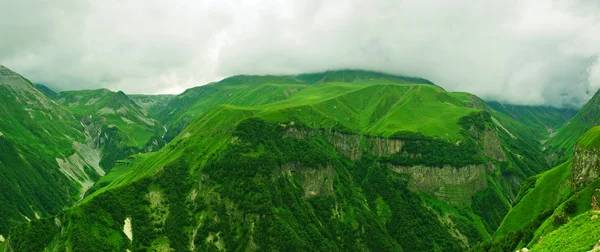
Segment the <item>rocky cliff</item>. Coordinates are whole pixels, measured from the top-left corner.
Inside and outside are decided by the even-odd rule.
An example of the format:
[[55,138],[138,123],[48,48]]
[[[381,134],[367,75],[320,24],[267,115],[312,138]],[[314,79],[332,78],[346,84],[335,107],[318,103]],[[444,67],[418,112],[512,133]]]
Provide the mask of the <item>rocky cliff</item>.
[[442,168],[436,167],[417,166],[409,167],[388,165],[393,171],[402,174],[408,174],[412,178],[409,183],[409,188],[415,190],[427,193],[450,204],[461,206],[469,206],[474,195],[486,187],[486,177],[488,173],[488,169],[494,169],[492,164],[486,165],[472,165],[459,168],[448,166]]
[[572,182],[574,188],[579,188],[585,185],[589,182],[593,181],[600,177],[600,150],[592,148],[585,148],[579,145],[575,145],[575,152],[573,160],[572,175]]

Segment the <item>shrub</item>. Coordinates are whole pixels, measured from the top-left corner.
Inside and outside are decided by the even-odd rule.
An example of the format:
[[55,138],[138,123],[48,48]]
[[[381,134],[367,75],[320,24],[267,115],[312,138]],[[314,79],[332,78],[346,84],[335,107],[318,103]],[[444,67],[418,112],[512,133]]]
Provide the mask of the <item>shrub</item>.
[[570,200],[565,203],[565,212],[568,214],[575,214],[577,211],[577,205],[575,201],[574,200]]
[[553,222],[553,224],[556,226],[560,226],[566,223],[567,219],[567,218],[564,212],[561,211],[554,215]]

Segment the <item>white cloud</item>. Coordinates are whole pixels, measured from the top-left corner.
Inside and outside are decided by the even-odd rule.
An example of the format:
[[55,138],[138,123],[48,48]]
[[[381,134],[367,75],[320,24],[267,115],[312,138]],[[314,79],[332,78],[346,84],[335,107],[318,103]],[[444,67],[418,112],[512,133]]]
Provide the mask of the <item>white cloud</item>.
[[520,104],[579,105],[587,100],[600,86],[598,59],[600,52],[600,6],[591,1],[537,0],[476,1],[472,0],[443,1],[425,0],[328,0],[242,0],[178,1],[136,0],[79,1],[10,0],[0,3],[0,45],[0,62],[34,80],[63,89],[107,87],[133,93],[174,92],[234,74],[289,74],[345,68],[361,68],[424,77],[451,91],[469,91],[485,98]]

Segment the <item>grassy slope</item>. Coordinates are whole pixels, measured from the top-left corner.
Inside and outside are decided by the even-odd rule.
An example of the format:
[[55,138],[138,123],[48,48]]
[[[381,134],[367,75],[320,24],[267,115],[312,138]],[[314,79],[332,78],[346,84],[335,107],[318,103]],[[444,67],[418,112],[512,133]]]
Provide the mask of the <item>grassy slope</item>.
[[599,212],[591,211],[581,214],[574,218],[567,224],[552,232],[544,236],[539,243],[532,247],[532,250],[539,251],[586,251],[590,250],[598,243],[598,239],[600,236],[600,229],[597,227],[600,226],[600,219],[598,218],[592,219],[592,216],[598,216]]
[[[290,79],[269,77],[257,83],[255,77],[239,77],[227,79],[219,84],[205,86],[201,96],[187,97],[199,93],[187,92],[170,102],[186,100],[191,101],[198,99],[199,103],[178,103],[185,108],[195,107],[198,114],[188,127],[163,149],[140,160],[134,166],[118,169],[103,182],[109,183],[88,196],[79,207],[85,207],[88,203],[95,204],[97,197],[103,197],[117,190],[128,190],[135,183],[161,174],[165,166],[180,157],[186,160],[194,176],[211,160],[227,161],[219,156],[233,144],[232,132],[240,121],[253,117],[261,118],[271,125],[278,123],[304,125],[315,128],[333,129],[371,135],[389,136],[398,131],[409,130],[454,142],[461,138],[458,119],[479,109],[433,85],[407,84],[411,80],[391,78],[355,78],[348,83],[345,74],[322,77],[322,75],[298,77],[315,79],[318,84],[288,84]],[[434,199],[427,199],[428,205],[437,205],[444,209],[438,213],[443,218],[457,218],[454,222],[477,226],[471,232],[478,233],[485,238],[489,235],[481,223],[480,217],[467,210],[441,204]],[[389,198],[396,199],[397,195],[379,195],[385,203],[378,199],[376,194],[367,193],[379,210],[382,219],[390,218],[386,213],[386,208],[403,206]],[[351,181],[359,178],[369,185],[377,187],[377,179],[357,177],[345,177],[340,184],[336,184],[336,189],[345,195],[358,186]],[[488,178],[488,182],[495,187],[478,196],[477,200],[489,204],[489,195],[502,194],[493,179]],[[323,144],[325,140],[320,138],[312,143],[312,148],[318,148],[327,155],[336,155],[335,161],[340,157],[329,146]],[[356,225],[357,204],[346,209],[351,225]],[[340,171],[347,172],[351,170],[359,173],[365,167],[352,168],[351,164],[344,164]],[[246,156],[267,158],[259,148]],[[392,182],[398,179],[389,174],[388,188],[394,188]],[[295,212],[283,207],[276,210],[289,215]],[[268,155],[281,155],[277,150],[270,150]],[[428,222],[433,221],[430,216],[419,216]],[[415,198],[409,195],[402,196],[412,202]],[[169,115],[177,117],[177,111],[170,111]],[[444,216],[445,213],[454,213],[452,217]],[[498,171],[498,178],[505,176]],[[301,228],[289,226],[291,230]],[[507,199],[500,199],[505,205]],[[329,77],[335,82],[327,82]],[[251,184],[257,181],[245,181]],[[255,180],[262,180],[262,175]],[[214,190],[221,190],[218,185]],[[75,208],[75,213],[82,211]],[[215,214],[209,211],[205,214]]]
[[[600,187],[600,179],[589,183],[582,189],[575,191],[571,189],[572,161],[570,160],[546,172],[536,176],[535,187],[523,188],[524,197],[509,212],[498,231],[493,235],[495,239],[502,243],[507,241],[498,240],[511,232],[533,232],[530,240],[520,242],[517,247],[527,247],[542,251],[554,251],[558,250],[571,251],[589,250],[598,241],[598,235],[592,229],[597,229],[597,223],[590,219],[591,215],[599,213],[591,212],[592,194],[598,194],[594,191]],[[590,130],[576,141],[583,148],[598,149],[600,145],[600,131],[598,126]],[[566,202],[572,202],[576,207],[576,212],[567,215],[567,223],[563,225],[558,225],[554,223],[555,216],[566,212]],[[543,211],[547,215],[538,221],[538,225],[529,230],[526,225],[540,216]]]
[[412,83],[433,84],[429,81],[424,79],[389,75],[375,72],[355,70],[342,70],[310,74],[305,74],[294,76],[247,76],[243,75],[230,77],[215,83],[189,89],[172,99],[159,117],[169,130],[166,139],[171,140],[189,124],[196,116],[210,108],[222,104],[242,106],[254,106],[282,101],[294,96],[298,92],[307,87],[318,84],[335,82],[340,83],[375,82],[403,84]]
[[600,113],[597,112],[600,105],[600,90],[578,112],[575,116],[570,119],[557,130],[555,135],[548,140],[545,144],[547,148],[545,152],[549,155],[554,155],[555,159],[554,163],[561,162],[573,156],[573,149],[577,139],[589,130],[600,123]]
[[536,180],[535,187],[528,190],[526,195],[521,200],[518,204],[514,206],[505,218],[502,224],[493,236],[497,237],[501,237],[510,232],[520,229],[542,212],[553,209],[569,197],[570,189],[570,179],[572,162],[570,161],[536,176]]
[[[168,145],[156,154],[140,164],[128,179],[124,179],[125,184],[150,175],[158,168],[182,153],[188,153],[183,150],[178,154],[170,153],[170,146],[177,145],[183,140],[194,143],[194,149],[198,146],[207,146],[193,152],[212,153],[227,141],[208,136],[217,131],[223,131],[231,128],[240,121],[250,117],[256,117],[272,123],[288,123],[292,121],[320,128],[332,128],[341,125],[356,132],[372,135],[388,136],[398,131],[416,131],[424,134],[454,141],[460,138],[458,120],[459,118],[477,110],[465,107],[456,99],[444,93],[441,88],[431,85],[419,85],[397,84],[376,82],[330,83],[310,86],[295,94],[292,98],[266,105],[250,106],[219,105],[207,110],[198,117],[176,138]],[[423,127],[419,125],[427,121],[429,126]],[[285,89],[289,84],[281,84]],[[405,115],[410,113],[410,119]]]
[[27,80],[0,65],[0,132],[4,135],[0,137],[0,188],[0,234],[7,236],[9,228],[19,222],[24,222],[26,217],[34,220],[36,212],[43,217],[56,213],[73,201],[78,196],[79,186],[70,180],[60,172],[56,159],[72,155],[74,151],[71,144],[76,141],[84,142],[83,128],[71,113],[50,100],[40,92]]
[[577,145],[584,148],[591,149],[596,149],[600,147],[600,126],[597,126],[589,130],[582,136],[577,140]]

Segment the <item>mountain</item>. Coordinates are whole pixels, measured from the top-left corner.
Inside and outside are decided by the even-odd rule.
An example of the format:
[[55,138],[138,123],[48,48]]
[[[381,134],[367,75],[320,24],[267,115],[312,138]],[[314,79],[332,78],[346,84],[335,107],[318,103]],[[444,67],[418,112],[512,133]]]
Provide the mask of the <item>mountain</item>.
[[51,98],[55,97],[58,94],[46,86],[42,84],[34,84],[35,87],[41,92],[48,97]]
[[166,108],[168,104],[176,95],[128,95],[130,99],[136,103],[136,104],[142,108],[143,115],[149,116],[153,118],[157,118],[160,113]]
[[598,227],[598,214],[600,214],[600,206],[597,201],[600,196],[600,166],[597,161],[600,157],[600,127],[594,127],[576,141],[574,151],[574,156],[564,163],[548,171],[528,179],[519,193],[519,201],[510,211],[495,234],[493,240],[487,241],[475,247],[473,251],[510,251],[524,247],[530,248],[534,251],[589,251],[598,246],[598,238],[600,234]]
[[[52,218],[45,218],[17,226],[12,230],[5,247],[11,251],[26,251],[47,248],[62,250],[218,250],[308,250],[345,251],[352,250],[401,251],[463,251],[491,237],[518,198],[519,188],[526,178],[547,169],[538,141],[528,136],[529,126],[491,108],[476,96],[464,93],[450,93],[424,79],[400,77],[363,71],[333,71],[323,73],[292,76],[235,76],[216,83],[190,89],[172,99],[158,116],[172,134],[170,143],[154,153],[137,154],[118,162],[105,177],[101,178],[81,202]],[[90,100],[81,98],[59,102],[76,112]],[[104,104],[89,111],[103,110]]]
[[[392,83],[417,83],[434,85],[430,81],[420,78],[389,75],[370,71],[354,70],[341,70],[291,76],[254,76],[240,75],[227,78],[218,82],[192,88],[173,98],[159,116],[160,120],[168,127],[168,132],[165,138],[170,141],[183,130],[196,116],[217,105],[224,104],[243,106],[251,106],[268,104],[288,99],[303,89],[313,85],[332,82],[343,83],[357,83],[367,81],[382,81]],[[334,93],[338,90],[327,90]],[[339,91],[344,91],[342,86]]]
[[574,116],[577,112],[577,110],[570,108],[557,108],[546,106],[531,106],[513,105],[496,102],[487,102],[490,107],[497,111],[505,114],[522,123],[535,128],[542,134],[542,138],[547,138],[568,120]]
[[577,114],[562,125],[545,144],[545,152],[553,164],[560,164],[573,156],[575,143],[580,136],[595,126],[600,125],[600,89],[578,112]]
[[149,107],[142,107],[123,92],[113,92],[106,89],[93,90],[67,91],[61,92],[54,97],[54,101],[71,111],[84,124],[94,129],[94,133],[97,134],[97,147],[102,150],[102,168],[107,171],[111,169],[116,161],[136,153],[157,150],[165,144],[163,137],[165,130],[149,111]]
[[10,227],[14,227],[19,223],[56,214],[82,197],[82,193],[93,184],[94,180],[105,173],[99,167],[99,158],[84,127],[71,113],[51,100],[34,87],[32,83],[18,74],[3,66],[0,66],[0,217],[0,237],[8,235]]

